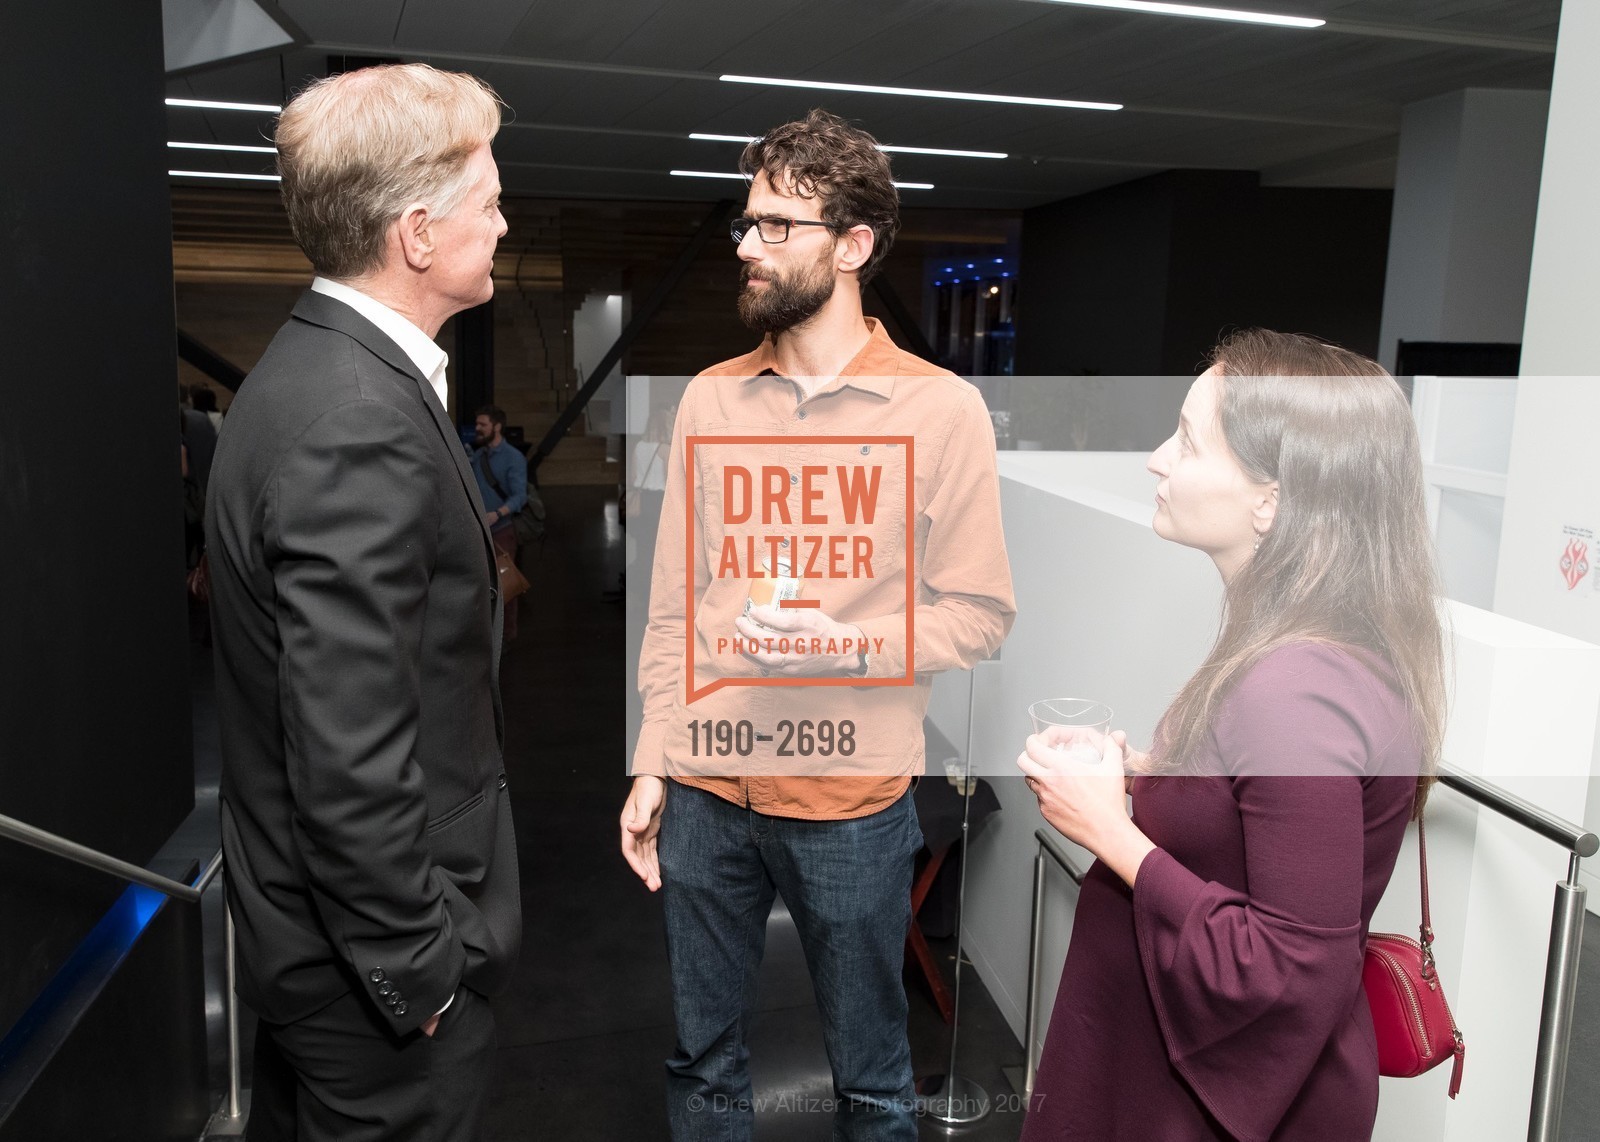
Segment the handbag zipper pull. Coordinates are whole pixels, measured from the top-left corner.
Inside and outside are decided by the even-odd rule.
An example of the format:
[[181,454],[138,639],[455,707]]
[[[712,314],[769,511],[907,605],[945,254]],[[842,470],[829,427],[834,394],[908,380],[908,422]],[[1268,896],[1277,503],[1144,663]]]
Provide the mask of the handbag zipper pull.
[[1465,1049],[1464,1040],[1459,1030],[1455,1030],[1454,1035],[1453,1061],[1451,1078],[1448,1092],[1450,1099],[1455,1099],[1460,1089],[1464,1064]]

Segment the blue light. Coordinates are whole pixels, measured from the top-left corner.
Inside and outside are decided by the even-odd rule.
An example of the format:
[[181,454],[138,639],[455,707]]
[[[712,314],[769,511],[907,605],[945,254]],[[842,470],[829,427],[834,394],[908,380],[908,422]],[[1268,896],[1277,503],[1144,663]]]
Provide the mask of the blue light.
[[972,263],[967,263],[966,268],[970,269],[974,269],[975,265]]
[[943,272],[948,273],[953,273],[953,267],[945,267]]
[[1007,278],[1010,276],[1008,272],[1002,272],[1001,277],[1003,278]]
[[936,280],[934,283],[935,287],[940,287],[944,284],[942,280]]
[[994,259],[995,264],[1003,264],[1003,258],[998,257]]

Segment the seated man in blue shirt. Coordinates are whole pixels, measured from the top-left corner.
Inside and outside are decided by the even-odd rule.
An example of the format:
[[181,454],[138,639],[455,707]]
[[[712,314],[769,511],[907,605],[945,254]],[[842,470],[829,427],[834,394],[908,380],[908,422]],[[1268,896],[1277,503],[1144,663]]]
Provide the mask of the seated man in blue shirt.
[[[505,412],[491,405],[478,409],[475,418],[475,446],[471,464],[485,508],[485,519],[497,548],[517,558],[517,546],[513,521],[528,501],[526,458],[519,449],[504,440]],[[514,638],[517,632],[517,599],[504,606],[506,640]]]

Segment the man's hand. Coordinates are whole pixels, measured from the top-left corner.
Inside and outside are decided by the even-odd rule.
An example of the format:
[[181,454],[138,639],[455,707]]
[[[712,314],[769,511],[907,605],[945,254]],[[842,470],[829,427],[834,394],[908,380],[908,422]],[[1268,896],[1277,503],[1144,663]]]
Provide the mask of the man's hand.
[[631,867],[653,893],[662,885],[656,845],[666,793],[666,781],[659,776],[641,775],[635,777],[632,789],[621,815],[621,847],[623,855]]
[[485,512],[483,516],[484,523],[491,528],[498,522],[501,517],[497,510],[489,512]]
[[442,1011],[432,1017],[421,1025],[421,1029],[424,1034],[430,1038],[434,1037],[442,1015]]
[[735,618],[735,627],[741,637],[765,645],[769,639],[781,638],[821,639],[825,647],[830,640],[837,645],[849,640],[853,648],[846,654],[779,653],[766,651],[746,652],[745,656],[773,674],[793,676],[848,675],[857,672],[860,659],[859,651],[866,646],[866,637],[857,626],[837,622],[817,608],[780,609],[773,606],[758,606]]

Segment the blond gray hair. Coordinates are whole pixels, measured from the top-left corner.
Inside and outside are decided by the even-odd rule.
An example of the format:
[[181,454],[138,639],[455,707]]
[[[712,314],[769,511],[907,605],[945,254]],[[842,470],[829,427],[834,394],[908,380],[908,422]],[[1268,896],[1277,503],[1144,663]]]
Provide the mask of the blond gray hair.
[[493,139],[500,127],[502,104],[489,84],[471,75],[438,70],[421,63],[369,67],[316,81],[297,95],[282,112],[275,132],[281,188],[294,238],[319,274],[336,279],[356,278],[382,265],[387,227],[412,203],[423,203],[434,218],[445,218],[462,200],[473,183],[466,163],[473,152]]

